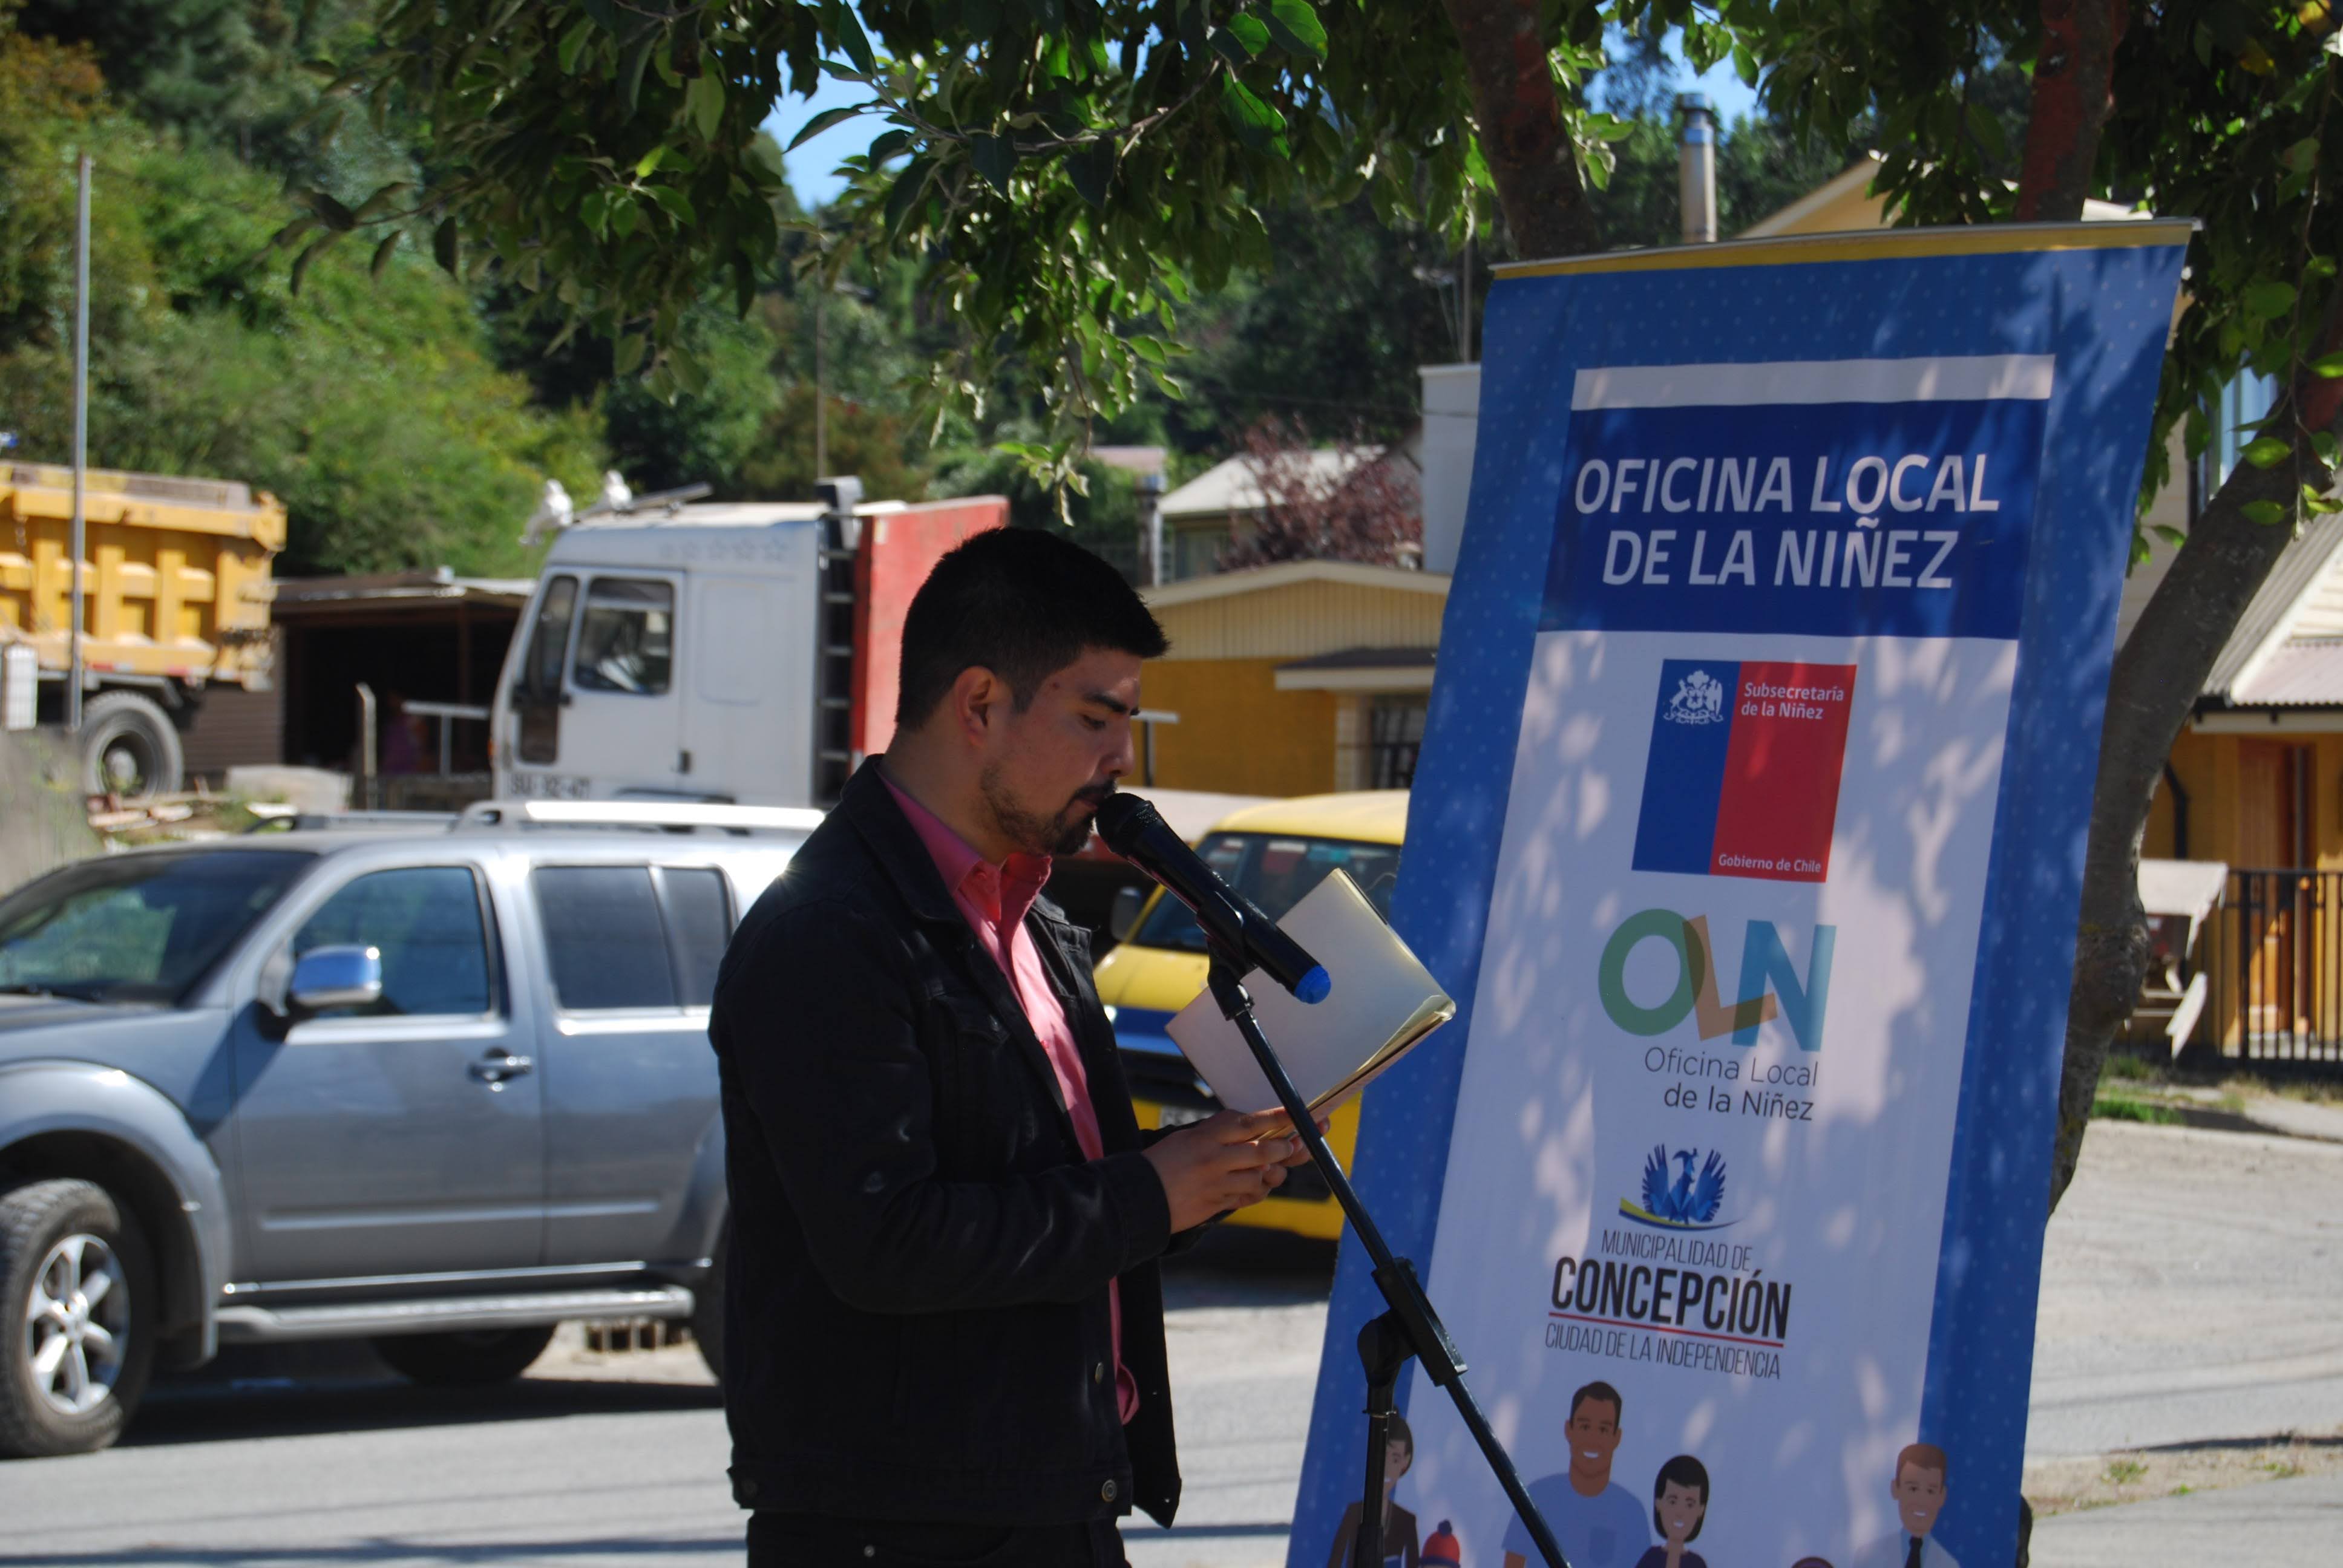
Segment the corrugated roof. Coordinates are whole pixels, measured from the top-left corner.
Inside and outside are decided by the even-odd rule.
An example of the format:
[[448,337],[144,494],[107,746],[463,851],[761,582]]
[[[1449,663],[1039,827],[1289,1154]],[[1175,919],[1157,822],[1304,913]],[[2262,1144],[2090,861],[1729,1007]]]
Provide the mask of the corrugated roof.
[[2255,673],[2250,668],[2266,647],[2286,632],[2310,592],[2338,563],[2338,553],[2343,553],[2343,513],[2313,517],[2285,551],[2247,608],[2207,676],[2204,695],[2237,702],[2266,700],[2244,698],[2235,689],[2242,678]]
[[2233,705],[2253,707],[2343,707],[2343,638],[2312,638],[2287,642],[2252,670],[2246,681],[2228,695]]
[[1313,670],[1406,668],[1430,667],[1435,663],[1436,648],[1422,647],[1352,648],[1280,664],[1279,670]]

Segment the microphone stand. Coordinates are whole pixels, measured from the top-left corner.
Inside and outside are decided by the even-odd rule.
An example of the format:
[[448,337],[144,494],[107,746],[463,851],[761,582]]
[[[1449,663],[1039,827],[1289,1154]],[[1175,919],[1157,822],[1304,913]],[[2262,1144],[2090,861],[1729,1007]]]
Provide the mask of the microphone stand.
[[1466,1368],[1408,1260],[1393,1256],[1260,1026],[1242,979],[1245,968],[1213,945],[1208,984],[1224,1016],[1238,1029],[1373,1264],[1373,1275],[1388,1308],[1362,1329],[1357,1343],[1366,1379],[1367,1452],[1362,1510],[1350,1559],[1354,1568],[1383,1568],[1383,1507],[1389,1429],[1398,1377],[1409,1358],[1420,1359],[1429,1378],[1446,1392],[1549,1568],[1570,1568],[1550,1528],[1529,1496],[1514,1464],[1462,1378]]

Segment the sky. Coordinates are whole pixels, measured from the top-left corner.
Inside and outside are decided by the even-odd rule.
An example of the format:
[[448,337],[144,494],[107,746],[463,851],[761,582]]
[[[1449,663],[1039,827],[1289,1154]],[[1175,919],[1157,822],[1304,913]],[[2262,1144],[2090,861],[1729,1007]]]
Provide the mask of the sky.
[[[842,156],[863,151],[885,126],[876,116],[858,116],[834,126],[786,156],[788,176],[800,201],[811,209],[833,198],[844,184],[832,172]],[[784,148],[807,122],[827,110],[864,102],[868,95],[857,84],[826,76],[811,98],[785,97],[777,103],[765,126]],[[1679,91],[1703,91],[1711,97],[1724,124],[1755,113],[1755,96],[1725,63],[1695,78],[1673,37],[1665,48],[1680,63]]]

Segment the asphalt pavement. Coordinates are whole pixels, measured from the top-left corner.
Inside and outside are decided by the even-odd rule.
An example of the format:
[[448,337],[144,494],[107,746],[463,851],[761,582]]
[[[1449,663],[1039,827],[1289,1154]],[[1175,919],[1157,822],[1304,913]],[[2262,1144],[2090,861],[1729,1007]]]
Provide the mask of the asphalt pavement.
[[[722,1479],[727,1443],[717,1394],[689,1348],[599,1358],[583,1354],[574,1330],[521,1382],[465,1393],[408,1388],[351,1347],[239,1354],[206,1374],[159,1387],[124,1445],[96,1456],[0,1465],[0,1568],[697,1568],[739,1562],[743,1524]],[[2051,1228],[2028,1456],[2039,1458],[2343,1428],[2343,1320],[2333,1302],[2343,1271],[2343,1143],[2104,1122],[2093,1127],[2081,1178]],[[1177,1267],[1170,1286],[1170,1338],[1188,1491],[1177,1529],[1130,1528],[1133,1568],[1274,1568],[1282,1563],[1323,1320],[1329,1252],[1233,1231]],[[2087,1511],[2043,1520],[2033,1560],[2044,1568],[2343,1562],[2343,1477],[2327,1473]]]

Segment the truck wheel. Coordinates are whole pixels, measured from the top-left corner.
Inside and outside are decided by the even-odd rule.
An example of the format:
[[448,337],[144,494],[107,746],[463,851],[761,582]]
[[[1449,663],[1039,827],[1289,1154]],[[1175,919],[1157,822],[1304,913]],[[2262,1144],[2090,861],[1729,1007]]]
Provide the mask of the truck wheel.
[[183,783],[183,754],[178,734],[163,709],[145,696],[130,691],[107,691],[89,700],[85,707],[81,745],[85,789],[91,794],[150,795],[178,790]]
[[98,1186],[80,1180],[50,1180],[0,1194],[0,1456],[35,1457],[96,1452],[118,1439],[146,1383],[154,1355],[154,1278],[147,1246],[131,1217]]
[[371,1342],[377,1354],[396,1371],[412,1382],[427,1386],[449,1387],[485,1386],[514,1380],[539,1357],[555,1334],[553,1324],[535,1327],[379,1337]]
[[708,1272],[696,1287],[693,1313],[689,1321],[692,1336],[708,1368],[721,1385],[724,1374],[723,1362],[725,1294],[725,1280],[730,1232],[729,1221],[719,1237]]

